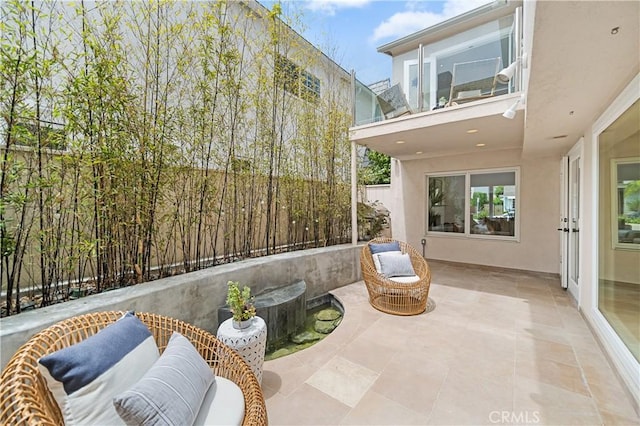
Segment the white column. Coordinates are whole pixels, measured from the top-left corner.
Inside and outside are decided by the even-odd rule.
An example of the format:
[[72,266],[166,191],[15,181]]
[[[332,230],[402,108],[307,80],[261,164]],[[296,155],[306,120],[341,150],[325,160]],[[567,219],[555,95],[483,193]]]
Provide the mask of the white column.
[[423,45],[419,43],[418,54],[418,63],[417,98],[417,111],[419,112],[423,111],[424,107],[423,98],[423,90],[424,92],[423,83],[423,76],[424,72],[423,70],[424,66],[423,51]]
[[352,244],[357,246],[358,240],[358,232],[357,209],[357,188],[358,190],[357,181],[357,145],[355,141],[351,141],[351,213],[352,235]]
[[[357,206],[357,142],[351,141],[351,213],[352,235],[352,244],[357,246],[358,240]],[[351,71],[351,103],[352,121],[351,125],[355,127],[356,115],[355,99],[356,87],[356,75],[353,69]]]

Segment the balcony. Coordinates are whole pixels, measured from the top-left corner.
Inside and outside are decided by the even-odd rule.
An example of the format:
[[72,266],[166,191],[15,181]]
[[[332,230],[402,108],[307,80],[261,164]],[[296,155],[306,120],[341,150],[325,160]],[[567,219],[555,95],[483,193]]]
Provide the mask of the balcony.
[[[491,4],[469,14],[380,47],[379,51],[389,54],[393,59],[393,85],[385,92],[375,94],[362,85],[355,88],[355,126],[351,130],[351,140],[400,159],[406,159],[425,153],[439,154],[458,153],[468,147],[455,142],[458,129],[476,130],[475,145],[491,141],[494,148],[502,149],[522,146],[523,115],[517,112],[525,108],[521,94],[526,86],[523,77],[522,22],[521,9],[511,4]],[[508,108],[515,112],[514,120],[503,119],[503,114]],[[407,143],[402,147],[393,145],[398,141]]]

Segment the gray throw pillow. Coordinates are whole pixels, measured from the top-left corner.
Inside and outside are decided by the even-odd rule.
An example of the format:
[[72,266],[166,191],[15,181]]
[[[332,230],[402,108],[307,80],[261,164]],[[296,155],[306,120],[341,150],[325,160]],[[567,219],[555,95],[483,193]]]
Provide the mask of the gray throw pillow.
[[412,276],[416,275],[412,265],[409,254],[397,252],[384,252],[378,254],[378,259],[380,263],[381,274],[388,278],[393,277],[408,276]]
[[165,350],[160,357],[140,380],[132,387],[114,398],[113,403],[117,412],[127,425],[180,425],[193,424],[202,404],[205,395],[215,377],[211,369],[190,342],[181,334],[174,332]]

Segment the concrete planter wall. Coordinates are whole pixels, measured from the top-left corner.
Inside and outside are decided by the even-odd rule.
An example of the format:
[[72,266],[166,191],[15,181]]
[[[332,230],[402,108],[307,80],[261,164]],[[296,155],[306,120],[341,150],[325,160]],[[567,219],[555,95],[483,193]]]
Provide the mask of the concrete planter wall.
[[266,290],[295,282],[302,279],[307,283],[307,299],[321,295],[331,290],[361,280],[361,273],[359,263],[360,246],[341,245],[324,248],[305,250],[246,260],[145,283],[23,313],[0,320],[0,364],[2,369],[18,348],[37,332],[63,319],[90,312],[114,310],[133,310],[141,312],[152,312],[180,319],[215,334],[218,326],[217,315],[218,308],[225,305],[228,281],[233,280],[250,286],[254,295]]

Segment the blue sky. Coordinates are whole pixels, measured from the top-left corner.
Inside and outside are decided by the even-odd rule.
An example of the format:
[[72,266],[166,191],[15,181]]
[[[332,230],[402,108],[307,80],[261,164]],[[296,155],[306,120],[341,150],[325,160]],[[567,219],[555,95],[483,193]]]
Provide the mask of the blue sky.
[[[391,57],[377,52],[377,47],[455,16],[489,2],[488,0],[309,0],[281,0],[283,13],[294,17],[294,28],[348,71],[354,69],[359,80],[364,83],[368,84],[391,77]],[[271,8],[275,1],[259,0],[266,7]]]

